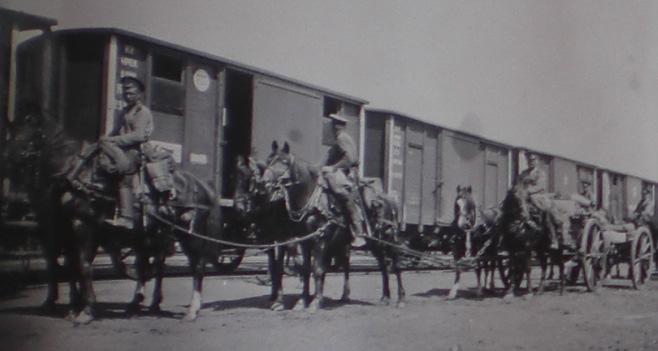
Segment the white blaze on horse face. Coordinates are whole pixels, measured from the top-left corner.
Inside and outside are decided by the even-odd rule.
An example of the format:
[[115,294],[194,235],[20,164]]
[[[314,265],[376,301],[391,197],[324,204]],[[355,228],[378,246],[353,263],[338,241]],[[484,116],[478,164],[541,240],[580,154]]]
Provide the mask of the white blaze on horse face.
[[459,198],[456,202],[458,207],[459,211],[458,210],[459,215],[457,219],[457,226],[463,230],[469,230],[473,228],[474,222],[473,209],[471,209],[467,200],[463,198]]

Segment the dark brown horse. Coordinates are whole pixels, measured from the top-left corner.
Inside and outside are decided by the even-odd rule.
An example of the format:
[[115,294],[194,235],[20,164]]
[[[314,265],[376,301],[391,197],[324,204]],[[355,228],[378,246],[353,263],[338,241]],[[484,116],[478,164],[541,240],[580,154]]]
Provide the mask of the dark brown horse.
[[501,215],[497,228],[501,236],[501,248],[509,253],[509,271],[510,283],[505,298],[509,299],[519,292],[521,283],[525,274],[527,281],[528,292],[532,294],[533,290],[531,279],[531,271],[530,260],[533,252],[535,252],[540,263],[541,269],[541,275],[537,293],[543,292],[547,268],[547,258],[551,255],[552,261],[558,263],[560,276],[560,290],[562,294],[564,287],[564,267],[562,255],[562,248],[550,249],[551,240],[547,221],[549,213],[541,213],[532,217],[527,200],[528,196],[523,187],[516,185],[509,190],[502,204]]
[[[132,248],[136,254],[137,287],[132,301],[128,306],[129,312],[137,311],[144,298],[143,293],[149,259],[153,259],[153,269],[157,279],[150,311],[158,311],[162,296],[161,288],[163,263],[166,254],[171,252],[173,235],[162,235],[168,228],[152,218],[151,214],[164,218],[193,230],[219,234],[218,208],[213,191],[189,174],[179,173],[175,178],[176,192],[160,193],[154,189],[149,189],[147,200],[139,203],[142,215],[134,230],[123,230],[107,225],[103,219],[111,217],[115,207],[113,196],[112,181],[98,172],[93,158],[89,161],[78,179],[95,179],[93,184],[70,181],[67,176],[81,151],[81,143],[69,137],[57,120],[48,115],[38,116],[33,115],[17,121],[10,127],[11,137],[7,146],[6,155],[8,174],[15,183],[22,183],[29,192],[40,228],[42,245],[48,268],[48,295],[43,306],[52,309],[58,297],[57,258],[64,254],[71,294],[70,305],[76,322],[87,323],[94,318],[96,299],[92,282],[92,263],[98,247],[102,246],[119,266],[118,253],[121,248]],[[191,319],[195,318],[200,307],[200,289],[205,255],[213,245],[204,245],[192,237],[176,234],[189,257],[195,278],[195,291],[186,318]]]
[[[291,153],[287,142],[280,151],[277,144],[273,143],[272,153],[268,159],[264,179],[269,186],[279,188],[285,201],[289,219],[295,223],[295,232],[299,235],[312,235],[313,237],[301,243],[304,262],[303,278],[304,286],[303,299],[308,305],[310,301],[309,286],[309,270],[311,263],[315,280],[316,296],[310,305],[311,309],[322,308],[325,275],[333,257],[345,267],[345,285],[342,299],[347,299],[349,295],[349,251],[352,238],[344,215],[344,211],[327,189],[317,169],[304,161],[296,159]],[[374,237],[395,243],[397,236],[397,209],[394,202],[382,196],[377,196],[369,190],[364,192],[366,198],[374,201],[372,206],[367,209],[369,217],[379,220],[371,223]],[[378,240],[368,244],[378,261],[383,274],[384,287],[382,302],[387,303],[390,299],[386,258],[391,258],[394,270],[398,278],[399,297],[400,303],[404,304],[405,295],[401,281],[397,255],[389,248],[384,248]]]
[[[236,224],[248,236],[253,236],[260,244],[267,244],[288,241],[294,238],[294,223],[289,219],[284,199],[280,197],[275,197],[271,188],[267,187],[262,177],[266,166],[250,157],[246,159],[239,155],[237,162],[237,168],[236,187],[234,199],[234,208]],[[268,262],[271,281],[271,309],[277,311],[284,310],[282,277],[284,273],[284,264],[286,252],[292,248],[285,246],[280,246],[267,250]]]

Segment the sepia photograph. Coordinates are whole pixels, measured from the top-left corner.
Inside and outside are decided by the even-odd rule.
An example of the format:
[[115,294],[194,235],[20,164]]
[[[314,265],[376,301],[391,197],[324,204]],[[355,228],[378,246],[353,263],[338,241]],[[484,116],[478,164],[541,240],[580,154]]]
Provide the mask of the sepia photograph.
[[0,350],[194,350],[563,351],[658,350],[658,208],[658,1],[521,0],[112,0],[0,0]]

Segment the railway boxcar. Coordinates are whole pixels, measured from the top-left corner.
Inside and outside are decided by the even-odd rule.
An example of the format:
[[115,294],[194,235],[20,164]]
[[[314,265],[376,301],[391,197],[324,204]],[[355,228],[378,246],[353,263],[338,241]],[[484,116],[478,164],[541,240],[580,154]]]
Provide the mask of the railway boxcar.
[[495,206],[502,200],[509,185],[509,161],[510,147],[475,136],[444,128],[392,111],[369,109],[366,114],[365,127],[365,155],[363,167],[364,176],[379,179],[385,191],[400,203],[402,224],[408,232],[424,232],[433,231],[437,226],[449,224],[453,219],[453,204],[455,199],[457,186],[470,185],[478,206],[485,208]]
[[[120,77],[136,76],[146,84],[145,102],[153,112],[155,128],[151,141],[171,150],[179,167],[191,171],[220,190],[223,198],[231,198],[236,155],[252,155],[262,159],[268,156],[271,140],[288,141],[299,157],[315,163],[321,159],[330,140],[328,114],[339,113],[349,120],[348,131],[358,143],[359,127],[364,100],[304,83],[226,59],[118,29],[78,29],[53,32],[50,36],[35,38],[21,45],[19,56],[18,79],[21,83],[18,92],[18,105],[28,110],[35,105],[60,117],[70,134],[81,140],[92,142],[109,129],[122,107]],[[34,55],[46,51],[49,55]]]

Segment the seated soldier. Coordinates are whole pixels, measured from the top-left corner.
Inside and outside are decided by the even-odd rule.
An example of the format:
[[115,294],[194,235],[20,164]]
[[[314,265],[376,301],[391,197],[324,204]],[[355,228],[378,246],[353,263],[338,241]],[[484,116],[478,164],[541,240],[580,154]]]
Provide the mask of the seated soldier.
[[133,177],[139,169],[140,155],[140,145],[148,140],[153,131],[153,118],[151,112],[141,101],[144,91],[144,85],[139,79],[132,77],[123,77],[121,81],[122,87],[122,95],[127,105],[115,119],[112,131],[106,136],[100,137],[99,146],[102,151],[114,161],[116,172],[119,177],[118,196],[119,217],[114,220],[106,220],[110,224],[128,229],[132,229],[134,225],[134,214]]
[[545,191],[546,178],[545,174],[537,165],[537,155],[531,152],[527,152],[526,157],[528,168],[519,175],[519,184],[524,187],[528,196],[527,201],[530,206],[531,212],[539,213],[543,222],[548,227],[551,243],[551,248],[559,248],[558,236],[555,229],[558,225],[557,220],[552,212],[552,200],[547,195]]
[[350,181],[349,176],[351,172],[356,172],[351,175],[357,177],[356,170],[358,165],[357,150],[354,142],[350,135],[345,131],[347,120],[339,115],[331,114],[330,116],[335,137],[335,141],[328,151],[325,161],[322,164],[322,173],[327,182],[330,189],[343,206],[348,213],[352,233],[354,236],[354,246],[362,246],[366,243],[361,237],[363,234],[363,212],[359,205],[357,200],[359,195],[357,186]]
[[636,206],[633,213],[633,220],[637,226],[650,225],[653,223],[654,209],[654,203],[651,198],[651,189],[648,187],[644,187],[642,191],[641,199]]

